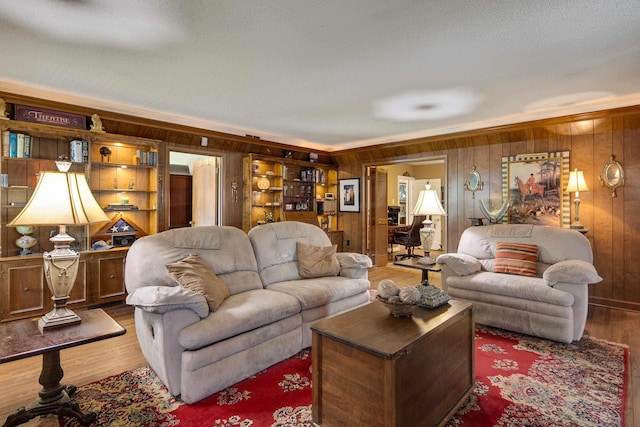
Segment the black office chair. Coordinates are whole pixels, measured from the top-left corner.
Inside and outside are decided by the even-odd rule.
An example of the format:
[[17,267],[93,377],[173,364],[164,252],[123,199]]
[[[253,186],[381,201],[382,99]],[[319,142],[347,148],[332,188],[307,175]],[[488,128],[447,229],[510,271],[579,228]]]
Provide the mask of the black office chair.
[[394,244],[400,244],[404,246],[408,253],[395,255],[395,260],[410,258],[419,258],[423,255],[414,254],[414,248],[421,245],[420,233],[420,229],[423,228],[423,222],[427,217],[424,215],[415,215],[411,226],[408,231],[398,231],[394,232],[393,241]]

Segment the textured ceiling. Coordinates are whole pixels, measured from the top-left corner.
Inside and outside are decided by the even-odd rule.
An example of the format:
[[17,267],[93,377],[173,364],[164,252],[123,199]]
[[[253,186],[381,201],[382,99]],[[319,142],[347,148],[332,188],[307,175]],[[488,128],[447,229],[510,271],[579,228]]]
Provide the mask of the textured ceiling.
[[0,90],[225,132],[256,135],[265,139],[329,151],[548,117],[640,104],[640,0],[409,1],[395,0],[304,1],[300,0],[249,1],[53,0],[0,0]]

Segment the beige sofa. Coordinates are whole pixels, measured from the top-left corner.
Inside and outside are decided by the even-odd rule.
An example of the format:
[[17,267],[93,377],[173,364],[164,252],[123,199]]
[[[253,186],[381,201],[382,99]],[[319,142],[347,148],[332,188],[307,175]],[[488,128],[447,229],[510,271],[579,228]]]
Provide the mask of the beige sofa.
[[[126,258],[125,279],[128,294],[127,303],[135,306],[135,322],[138,339],[145,358],[173,395],[180,395],[184,402],[193,403],[295,354],[311,344],[310,323],[368,303],[370,284],[367,277],[371,260],[362,254],[337,253],[341,272],[336,276],[302,279],[298,272],[297,241],[316,246],[330,246],[330,240],[320,228],[299,222],[280,222],[255,227],[247,234],[234,227],[201,227],[176,229],[141,238],[132,245]],[[204,297],[178,285],[167,273],[165,266],[195,252],[227,286],[230,294],[215,311],[211,311]]]
[[[592,264],[592,252],[589,241],[576,230],[542,226],[497,224],[488,226],[471,227],[465,230],[461,236],[457,253],[443,254],[437,260],[442,266],[442,287],[451,297],[474,302],[476,322],[509,330],[568,343],[582,338],[586,321],[588,304],[588,284],[602,281]],[[530,243],[537,246],[537,262],[533,268],[535,276],[528,276],[495,272],[497,243]]]

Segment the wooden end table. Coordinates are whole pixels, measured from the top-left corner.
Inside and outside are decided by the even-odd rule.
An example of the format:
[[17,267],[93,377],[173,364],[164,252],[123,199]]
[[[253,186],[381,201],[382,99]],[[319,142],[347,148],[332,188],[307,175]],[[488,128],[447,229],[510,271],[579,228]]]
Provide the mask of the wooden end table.
[[421,284],[425,285],[429,284],[428,276],[429,272],[441,272],[441,268],[439,264],[434,264],[430,265],[418,263],[418,259],[414,258],[404,259],[400,261],[396,261],[392,264],[399,266],[407,267],[416,269],[420,269],[422,271]]
[[319,321],[312,325],[312,360],[313,396],[312,409],[314,425],[323,427],[342,426],[374,426],[396,427],[443,426],[472,392],[474,385],[474,320],[472,303],[452,300],[447,304],[432,310],[418,307],[411,318],[393,318],[386,307],[377,301],[337,316]]
[[0,364],[42,354],[43,360],[39,382],[43,387],[39,393],[39,399],[26,408],[22,407],[7,418],[4,427],[10,427],[25,423],[36,417],[48,414],[54,414],[76,418],[81,425],[88,425],[95,421],[97,415],[92,412],[82,412],[79,406],[72,397],[76,390],[76,386],[60,384],[64,373],[60,364],[60,350],[93,342],[125,334],[127,330],[101,309],[76,312],[82,318],[81,323],[40,332],[37,319],[29,319],[10,322],[0,324]]

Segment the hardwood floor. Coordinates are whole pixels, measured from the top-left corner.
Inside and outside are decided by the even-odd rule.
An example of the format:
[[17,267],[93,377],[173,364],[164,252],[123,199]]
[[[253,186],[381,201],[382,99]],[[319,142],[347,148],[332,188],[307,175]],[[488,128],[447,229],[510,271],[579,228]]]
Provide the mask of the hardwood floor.
[[[61,363],[65,373],[63,383],[81,385],[142,366],[146,363],[140,351],[135,332],[132,309],[124,306],[105,307],[106,311],[127,329],[127,333],[122,336],[82,346],[61,351]],[[628,393],[626,415],[626,427],[640,427],[640,410],[636,412],[633,408],[640,408],[640,313],[593,306],[589,306],[586,333],[595,337],[628,345],[630,350]],[[4,391],[0,406],[0,423],[21,406],[26,406],[35,400],[41,387],[38,383],[38,378],[41,368],[41,357],[33,357],[0,365],[0,390]],[[371,268],[369,278],[374,289],[382,278],[392,279],[400,286],[412,286],[420,281],[420,271],[396,266]],[[436,287],[440,285],[439,273],[430,273],[430,280]],[[34,420],[29,426],[42,425]]]

